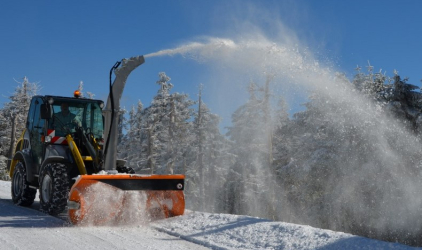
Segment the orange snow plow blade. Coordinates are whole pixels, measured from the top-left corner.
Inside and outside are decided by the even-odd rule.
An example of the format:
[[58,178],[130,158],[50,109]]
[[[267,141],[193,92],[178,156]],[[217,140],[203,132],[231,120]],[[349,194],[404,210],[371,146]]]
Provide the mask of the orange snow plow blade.
[[105,225],[136,222],[153,218],[166,218],[180,215],[184,215],[185,203],[183,191],[184,187],[184,175],[134,175],[125,174],[109,175],[80,175],[70,190],[68,205],[68,218],[71,223],[77,225]]

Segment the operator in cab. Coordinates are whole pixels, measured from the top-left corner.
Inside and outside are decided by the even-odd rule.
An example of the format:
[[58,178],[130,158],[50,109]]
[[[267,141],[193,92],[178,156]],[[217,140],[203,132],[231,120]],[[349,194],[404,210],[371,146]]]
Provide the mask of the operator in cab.
[[77,119],[76,115],[69,111],[69,104],[67,103],[61,103],[60,107],[61,111],[57,113],[54,114],[54,124],[55,124],[54,128],[56,131],[56,135],[60,136],[64,136],[68,133],[70,129],[81,126],[81,122]]

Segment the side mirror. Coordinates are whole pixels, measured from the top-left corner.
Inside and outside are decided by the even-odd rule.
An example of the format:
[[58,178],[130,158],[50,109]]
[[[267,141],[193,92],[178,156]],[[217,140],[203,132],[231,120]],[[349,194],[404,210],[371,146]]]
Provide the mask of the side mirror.
[[41,104],[40,109],[40,113],[41,119],[47,119],[47,120],[51,118],[52,117],[51,110],[51,105],[47,104]]

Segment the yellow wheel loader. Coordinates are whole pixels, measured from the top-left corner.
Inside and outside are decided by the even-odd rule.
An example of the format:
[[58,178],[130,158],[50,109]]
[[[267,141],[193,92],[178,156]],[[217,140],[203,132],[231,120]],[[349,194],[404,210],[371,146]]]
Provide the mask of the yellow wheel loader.
[[[110,71],[110,92],[106,105],[100,100],[81,98],[76,90],[74,97],[46,96],[34,96],[31,102],[25,129],[18,142],[9,168],[12,181],[11,192],[13,202],[18,205],[29,206],[33,203],[38,188],[41,210],[52,215],[57,215],[67,210],[69,221],[74,224],[98,224],[121,219],[124,209],[144,210],[146,215],[166,217],[182,215],[185,207],[184,194],[184,175],[137,175],[130,167],[126,167],[124,160],[117,159],[116,153],[118,133],[118,122],[121,96],[128,76],[132,70],[144,63],[144,56],[137,56],[117,62]],[[111,80],[113,71],[115,75],[113,85]],[[137,198],[132,193],[141,194],[141,198]]]

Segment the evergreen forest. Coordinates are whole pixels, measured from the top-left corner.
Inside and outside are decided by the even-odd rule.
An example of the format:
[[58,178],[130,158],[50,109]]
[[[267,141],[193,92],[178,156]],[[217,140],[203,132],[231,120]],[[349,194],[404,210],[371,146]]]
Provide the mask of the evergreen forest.
[[[422,215],[422,149],[422,95],[418,87],[401,78],[396,71],[392,76],[373,71],[373,67],[368,67],[368,71],[362,72],[359,67],[351,80],[339,72],[333,80],[337,87],[337,92],[311,91],[300,112],[292,113],[283,96],[274,96],[271,89],[273,77],[268,75],[265,82],[250,82],[245,89],[250,96],[231,116],[231,123],[224,134],[220,128],[221,118],[211,110],[202,99],[204,88],[200,86],[197,99],[191,99],[188,95],[174,92],[170,77],[163,72],[158,74],[157,93],[151,100],[140,101],[128,110],[121,110],[118,156],[139,174],[186,174],[185,190],[187,209],[218,213],[242,214],[345,232],[377,239],[400,242],[413,245],[421,245]],[[0,110],[0,178],[8,181],[6,162],[13,153],[13,148],[24,127],[31,97],[39,93],[40,86],[25,78],[16,87]],[[347,98],[352,92],[354,99]]]

